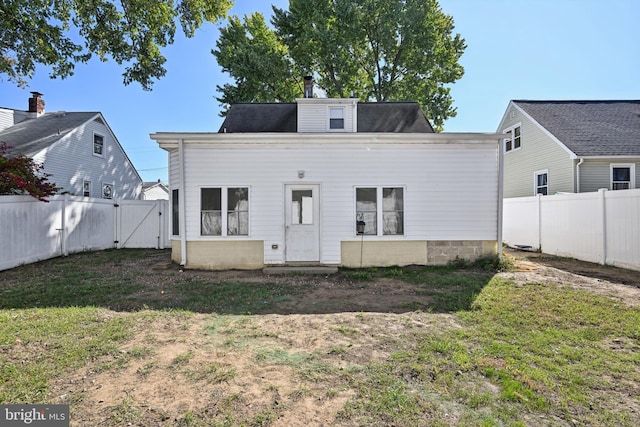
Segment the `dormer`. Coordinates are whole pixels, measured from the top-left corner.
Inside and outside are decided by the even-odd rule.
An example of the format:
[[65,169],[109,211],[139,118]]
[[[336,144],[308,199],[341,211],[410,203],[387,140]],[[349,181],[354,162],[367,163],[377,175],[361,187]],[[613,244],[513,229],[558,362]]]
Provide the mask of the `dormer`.
[[301,98],[296,100],[297,106],[297,131],[302,133],[309,132],[327,132],[348,133],[357,132],[357,115],[358,99],[352,98]]

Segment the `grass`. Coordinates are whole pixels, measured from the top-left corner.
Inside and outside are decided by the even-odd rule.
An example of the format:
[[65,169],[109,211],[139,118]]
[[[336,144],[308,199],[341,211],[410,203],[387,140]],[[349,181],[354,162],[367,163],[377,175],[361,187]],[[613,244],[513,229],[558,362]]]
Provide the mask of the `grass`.
[[[174,320],[187,324],[193,312],[212,313],[202,332],[209,340],[220,339],[219,352],[242,352],[252,355],[254,365],[285,370],[298,378],[299,390],[291,396],[333,399],[348,391],[348,398],[332,424],[377,426],[402,425],[420,426],[639,425],[637,392],[640,388],[640,309],[597,294],[549,283],[517,283],[491,274],[496,263],[467,264],[458,262],[450,266],[347,270],[342,273],[358,287],[383,276],[415,285],[416,292],[429,296],[434,303],[413,317],[439,327],[403,327],[390,334],[365,328],[376,316],[359,312],[357,327],[337,321],[327,330],[349,344],[336,343],[324,351],[286,345],[286,341],[254,324],[255,315],[275,302],[306,291],[303,277],[293,285],[275,282],[266,285],[238,282],[210,282],[203,278],[174,278],[174,286],[145,278],[145,273],[109,274],[105,272],[154,254],[154,251],[108,251],[65,258],[0,273],[0,403],[47,403],[52,384],[84,366],[115,372],[140,359],[135,375],[143,382],[164,372],[184,378],[210,396],[217,410],[194,407],[172,416],[176,425],[270,426],[289,409],[275,386],[263,391],[269,402],[253,405],[253,413],[246,410],[252,404],[240,393],[224,393],[225,386],[244,379],[234,365],[198,359],[198,348],[174,355],[165,366],[150,360],[156,354],[152,340],[123,352],[122,347],[155,320]],[[112,407],[103,425],[143,424],[148,413],[142,404],[127,396]],[[390,356],[369,362],[355,349],[366,340],[375,340]],[[389,327],[409,320],[389,314]],[[443,315],[430,313],[445,313],[453,321],[439,323]],[[71,406],[85,404],[79,395]]]

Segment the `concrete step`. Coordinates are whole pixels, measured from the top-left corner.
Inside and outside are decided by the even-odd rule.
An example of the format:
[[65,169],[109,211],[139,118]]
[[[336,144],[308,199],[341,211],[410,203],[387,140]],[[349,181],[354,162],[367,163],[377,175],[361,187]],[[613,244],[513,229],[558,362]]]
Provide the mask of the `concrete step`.
[[264,274],[271,275],[301,274],[316,275],[327,275],[334,274],[338,272],[338,267],[316,266],[280,266],[278,267],[266,267],[262,270]]

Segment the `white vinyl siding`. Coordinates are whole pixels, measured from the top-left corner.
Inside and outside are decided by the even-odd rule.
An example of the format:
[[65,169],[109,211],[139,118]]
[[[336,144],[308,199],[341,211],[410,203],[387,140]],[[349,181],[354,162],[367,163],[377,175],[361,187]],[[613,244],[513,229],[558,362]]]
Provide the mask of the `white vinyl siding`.
[[575,163],[570,157],[569,153],[548,136],[543,130],[518,111],[512,108],[514,115],[509,110],[505,116],[506,120],[502,124],[500,132],[520,124],[521,134],[521,148],[504,154],[504,198],[532,196],[532,177],[535,171],[548,170],[548,176],[554,178],[549,183],[548,194],[554,194],[560,192],[566,192],[570,193],[575,191],[574,175],[575,169]]
[[[304,133],[311,132],[353,132],[356,130],[355,121],[357,120],[354,112],[356,100],[346,99],[330,99],[332,100],[315,98],[313,99],[302,99],[298,100],[298,120],[297,124],[298,128],[298,132]],[[332,129],[330,124],[331,114],[337,114],[338,109],[343,111],[343,129]]]
[[[632,159],[621,159],[586,159],[580,167],[580,174],[581,184],[580,188],[581,192],[588,192],[597,191],[602,188],[611,189],[611,164],[618,164],[635,165],[636,172],[640,166],[640,160]],[[634,188],[640,188],[640,177],[635,173],[635,179]]]
[[[79,127],[46,150],[41,151],[38,155],[34,156],[34,161],[44,164],[46,172],[52,175],[49,179],[61,188],[61,192],[65,191],[72,195],[82,196],[84,192],[83,183],[88,180],[95,184],[93,197],[102,198],[102,183],[118,183],[115,187],[117,198],[139,199],[141,190],[141,181],[133,166],[117,142],[107,126],[97,119]],[[93,154],[93,134],[103,135],[104,139],[104,158]]]
[[[284,189],[286,184],[320,184],[320,249],[322,263],[337,264],[341,263],[340,243],[344,241],[359,238],[354,233],[354,187],[404,187],[404,235],[379,235],[366,238],[380,240],[495,240],[497,235],[497,199],[498,195],[497,144],[377,144],[373,145],[345,143],[329,147],[322,141],[307,140],[303,143],[283,146],[252,145],[185,144],[185,200],[186,240],[191,241],[211,239],[200,235],[200,189],[204,187],[238,187],[238,183],[251,183],[250,236],[234,236],[234,238],[264,241],[266,265],[284,262],[282,251],[271,249],[276,245],[282,249],[285,198]],[[305,178],[298,178],[299,170],[305,170]],[[255,165],[241,168],[237,165]]]

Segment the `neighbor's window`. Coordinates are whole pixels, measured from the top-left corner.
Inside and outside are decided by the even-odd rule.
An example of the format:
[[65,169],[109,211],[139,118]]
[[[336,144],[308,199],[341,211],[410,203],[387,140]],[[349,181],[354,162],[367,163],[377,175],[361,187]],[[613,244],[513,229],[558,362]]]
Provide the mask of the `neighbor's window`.
[[548,195],[548,171],[534,172],[534,178],[535,194]]
[[[230,187],[228,188],[201,188],[201,235],[207,236],[238,235],[248,235],[249,219],[249,208],[248,187]],[[221,214],[226,211],[226,216]]]
[[335,130],[344,129],[344,108],[340,107],[329,107],[329,128]]
[[611,182],[610,188],[613,190],[618,190],[631,189],[635,188],[635,164],[611,164],[610,170]]
[[86,197],[90,197],[91,182],[89,181],[83,181],[83,196]]
[[171,202],[172,204],[172,235],[179,236],[179,190],[175,188],[172,192]]
[[99,156],[103,156],[104,148],[104,137],[100,135],[96,134],[94,134],[93,149],[93,154]]
[[[400,235],[404,234],[404,189],[400,187],[373,187],[369,188],[356,188],[356,223],[362,220],[365,224],[364,229],[364,235],[378,235],[379,226],[378,219],[381,218],[381,225],[382,235]],[[382,204],[377,202],[382,199]]]
[[503,132],[508,136],[504,139],[504,148],[505,152],[509,152],[521,148],[521,128],[520,124],[515,126],[507,129]]
[[112,199],[114,195],[113,184],[109,183],[103,183],[102,188],[102,197],[105,199]]

